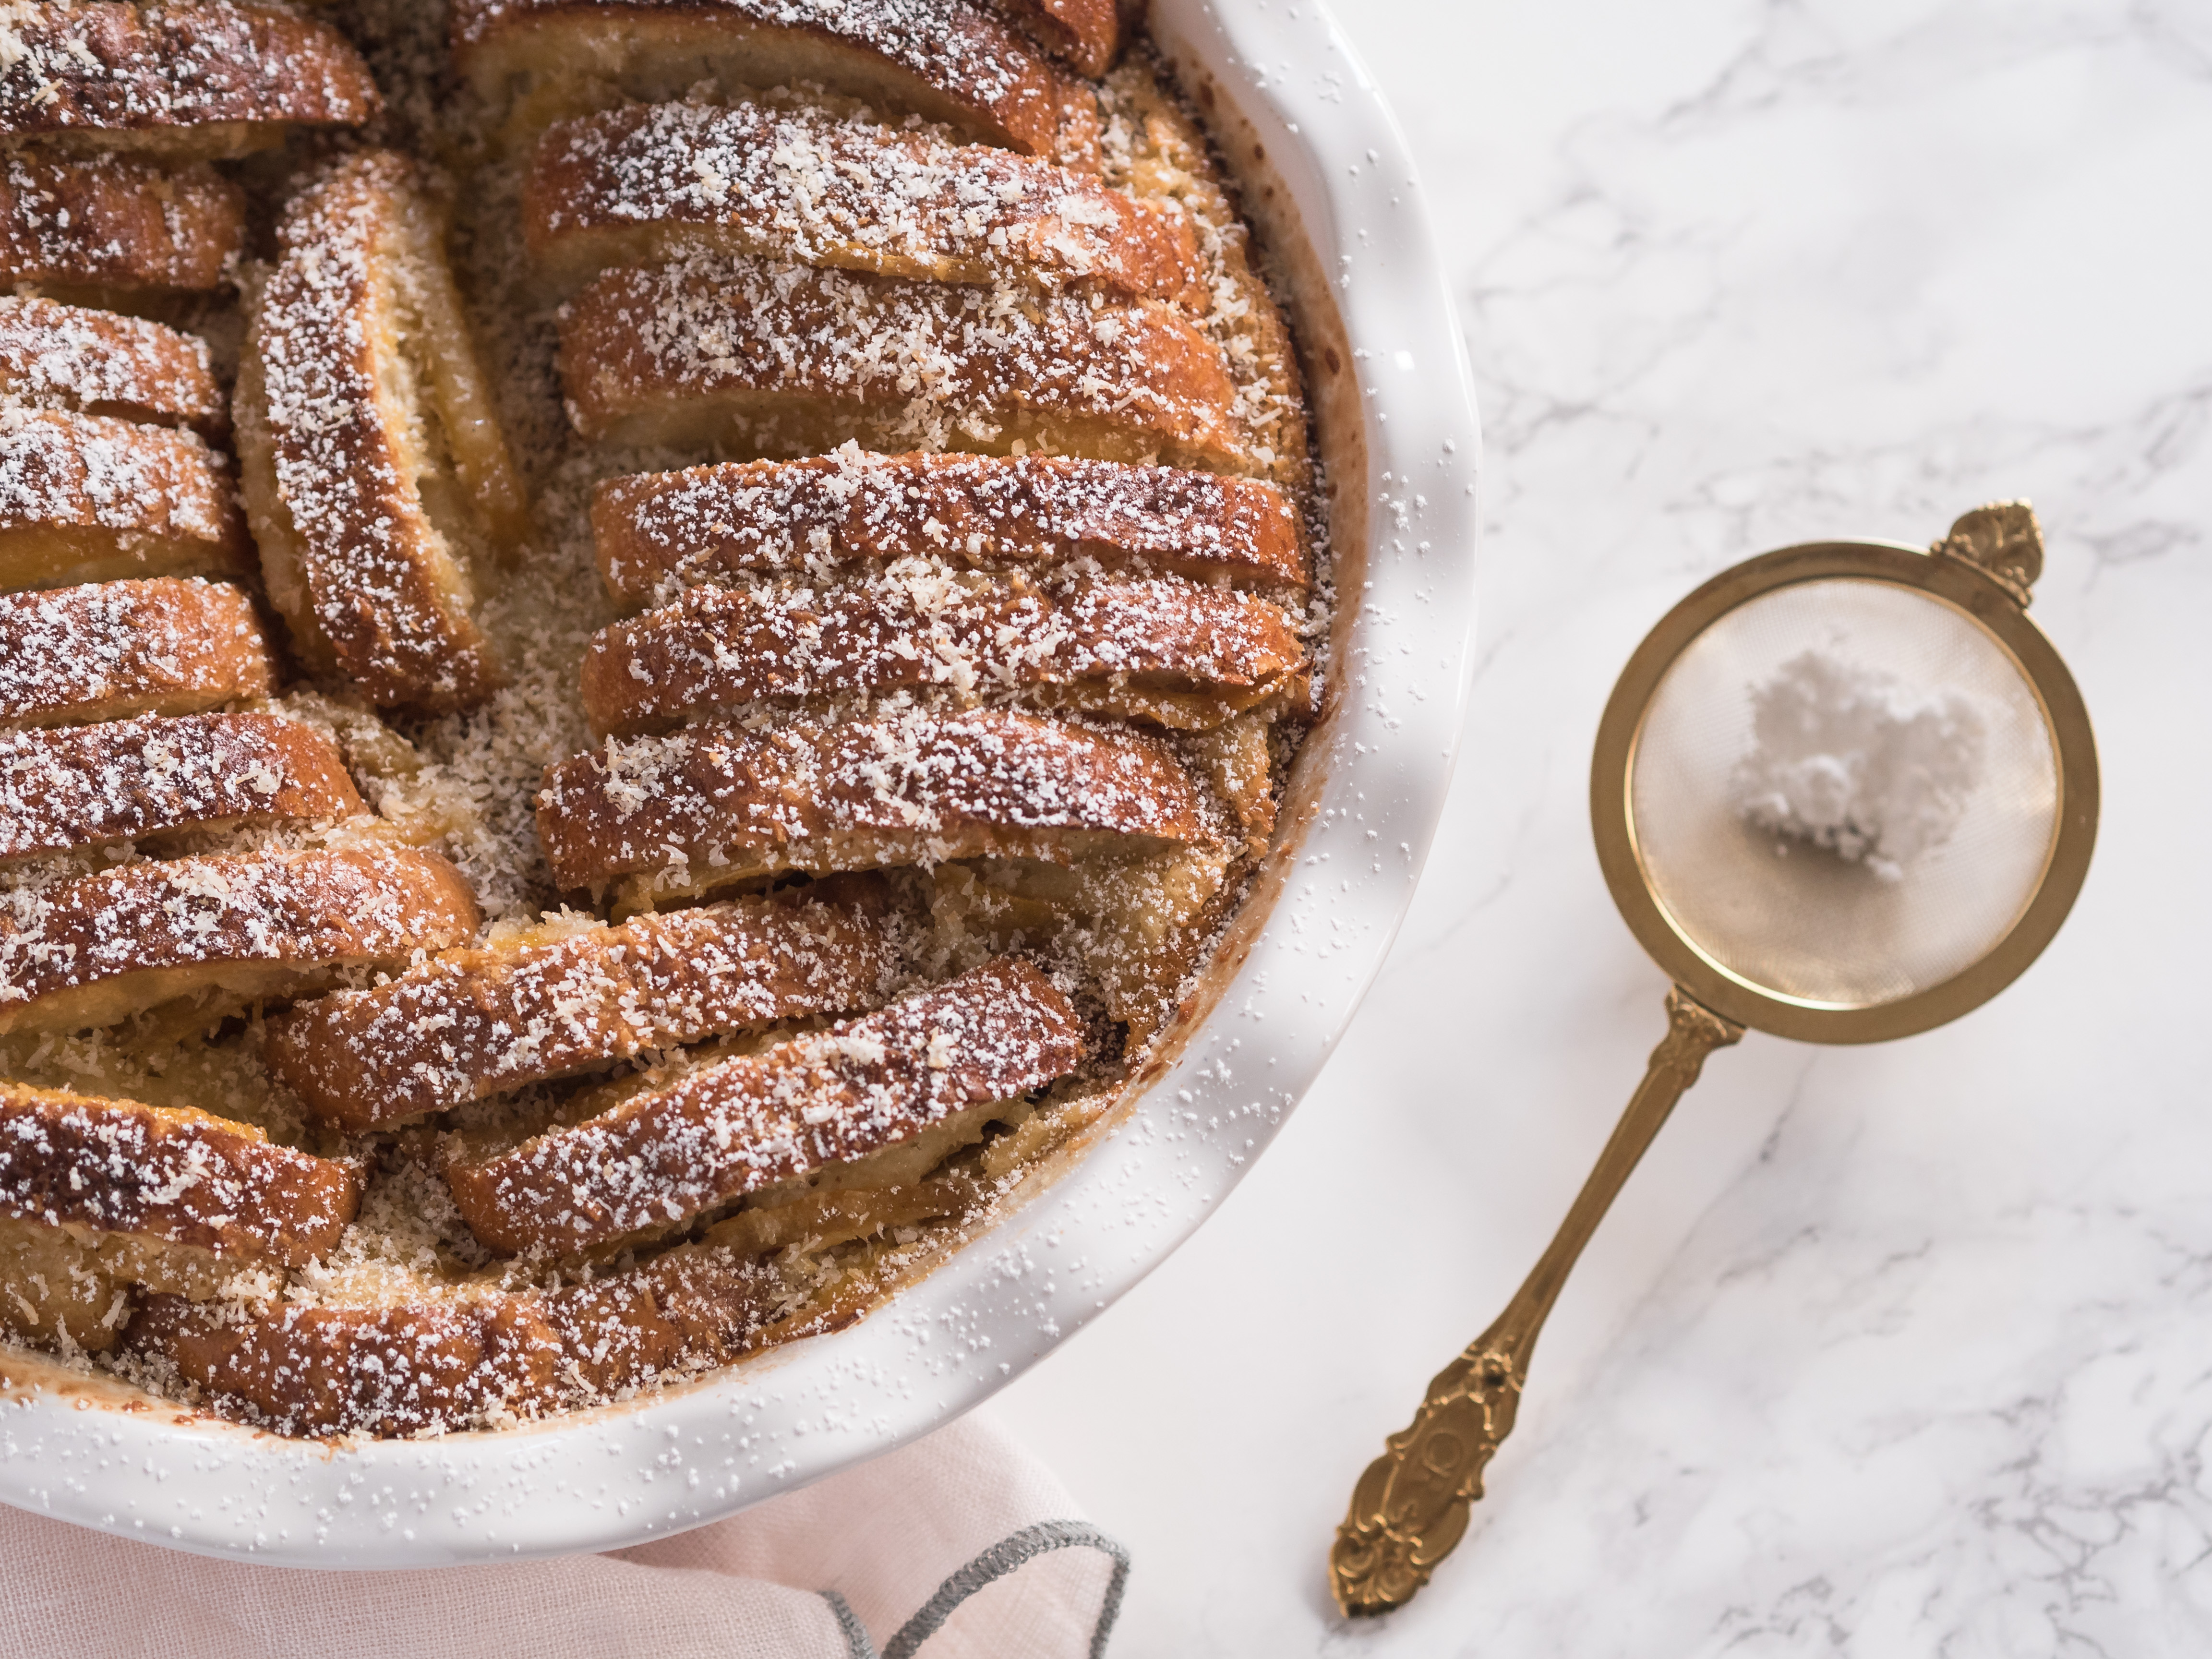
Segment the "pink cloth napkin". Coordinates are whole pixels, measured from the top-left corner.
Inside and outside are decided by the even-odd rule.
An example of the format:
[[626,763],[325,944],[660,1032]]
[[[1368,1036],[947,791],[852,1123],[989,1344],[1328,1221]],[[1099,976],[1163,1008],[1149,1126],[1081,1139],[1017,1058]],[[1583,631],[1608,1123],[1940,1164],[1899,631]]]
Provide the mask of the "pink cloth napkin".
[[1045,1468],[988,1419],[970,1416],[905,1449],[711,1526],[605,1556],[409,1572],[319,1572],[197,1558],[0,1507],[0,1657],[43,1659],[79,1655],[304,1659],[438,1653],[489,1659],[580,1656],[679,1659],[1080,1659],[1103,1652],[1127,1566],[1123,1551],[1077,1516],[1066,1493]]

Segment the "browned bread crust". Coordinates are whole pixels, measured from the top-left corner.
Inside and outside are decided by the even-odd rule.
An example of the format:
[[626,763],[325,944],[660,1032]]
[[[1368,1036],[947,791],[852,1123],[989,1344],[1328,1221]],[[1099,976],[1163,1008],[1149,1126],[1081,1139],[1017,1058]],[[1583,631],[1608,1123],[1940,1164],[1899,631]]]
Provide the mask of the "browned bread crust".
[[1122,295],[1203,305],[1196,240],[1182,218],[1054,163],[800,109],[681,102],[617,109],[558,124],[541,139],[523,191],[526,246],[550,283],[565,292],[612,265],[637,265],[686,253],[749,254],[896,276],[967,283],[1004,281],[1046,291],[1079,286]]
[[[311,664],[342,672],[379,705],[442,713],[477,703],[502,682],[489,644],[470,613],[474,597],[471,546],[486,530],[512,531],[522,502],[460,319],[431,213],[404,157],[372,152],[350,158],[292,202],[280,231],[280,258],[259,298],[240,384],[238,421],[246,491],[271,596]],[[465,493],[479,503],[474,522],[451,496]]]
[[0,589],[48,586],[143,576],[246,574],[252,555],[223,460],[194,433],[64,410],[0,407]]
[[583,0],[454,0],[451,15],[455,60],[486,99],[496,100],[525,78],[536,81],[538,99],[571,103],[592,97],[584,83],[597,81],[631,98],[665,99],[682,95],[702,77],[761,88],[811,84],[882,107],[950,125],[974,139],[1035,155],[1081,155],[1096,145],[1096,102],[998,18],[961,0],[633,0],[622,5]]
[[227,424],[227,403],[211,370],[207,346],[194,337],[145,319],[28,296],[0,297],[0,398],[14,403],[137,421],[189,426],[214,436]]
[[1061,862],[1098,847],[1145,847],[1202,838],[1200,800],[1181,763],[1160,740],[1133,732],[1088,729],[998,709],[945,716],[917,712],[824,728],[788,727],[757,732],[730,726],[701,726],[670,737],[616,741],[549,768],[537,819],[555,878],[564,889],[603,889],[621,876],[668,872],[678,884],[705,878],[720,883],[783,867],[828,872],[989,855],[1030,856]]
[[215,830],[248,824],[340,819],[366,811],[334,741],[322,730],[269,714],[243,713],[143,718],[70,729],[0,732],[0,860],[147,838],[186,829]]
[[509,1090],[777,1020],[872,1006],[884,999],[898,955],[881,922],[860,904],[749,900],[635,918],[619,927],[449,953],[373,990],[342,991],[298,1006],[273,1020],[265,1056],[273,1073],[319,1117],[353,1131],[390,1124]]
[[1093,306],[1082,295],[1031,295],[817,269],[798,273],[747,257],[611,271],[586,288],[562,312],[559,367],[572,419],[584,436],[625,443],[714,444],[740,453],[784,455],[825,452],[856,436],[865,447],[1012,451],[1015,446],[1130,461],[1164,460],[1236,473],[1252,465],[1221,353],[1175,308],[1157,301]]
[[0,1082],[0,1213],[79,1231],[130,1235],[207,1253],[240,1266],[264,1263],[296,1267],[327,1252],[356,1212],[360,1180],[351,1167],[270,1143],[259,1130],[188,1108],[164,1108]]
[[1105,569],[1304,590],[1309,579],[1294,509],[1272,484],[1205,472],[1036,455],[1019,458],[945,454],[870,455],[854,449],[799,460],[729,464],[610,479],[599,486],[592,510],[599,567],[617,600],[634,605],[699,583],[809,572],[826,564],[877,564],[918,556],[986,567],[1091,563]]
[[1084,1058],[1082,1026],[1068,1000],[1032,965],[1005,957],[863,1018],[704,1068],[669,1085],[631,1096],[611,1110],[577,1125],[554,1128],[498,1157],[447,1164],[445,1176],[463,1218],[481,1243],[497,1252],[567,1255],[632,1236],[657,1234],[747,1194],[893,1146],[969,1108],[1011,1098],[1072,1073]]
[[994,0],[998,8],[1029,35],[1085,76],[1103,76],[1113,65],[1121,46],[1127,0]]
[[59,140],[83,148],[141,149],[172,161],[235,155],[281,143],[289,125],[357,125],[376,112],[380,104],[370,73],[351,46],[335,29],[283,12],[213,0],[187,4],[123,3],[118,0],[43,0],[40,4],[9,6],[0,19],[0,138]]
[[207,292],[225,283],[244,230],[244,197],[239,187],[203,164],[172,173],[144,161],[103,157],[74,161],[9,153],[0,158],[0,280],[88,293]]
[[1301,674],[1304,654],[1291,620],[1277,605],[1247,594],[1172,580],[1038,584],[1020,573],[990,577],[905,566],[870,580],[751,592],[714,587],[693,588],[675,604],[605,629],[594,637],[581,669],[582,702],[597,733],[629,735],[668,730],[693,719],[728,714],[760,701],[793,702],[936,687],[963,701],[1010,698],[1191,730],[1207,729],[1258,703],[1284,696]]
[[242,1318],[170,1296],[148,1297],[127,1329],[131,1348],[167,1360],[213,1409],[293,1434],[370,1433],[392,1436],[503,1423],[563,1406],[587,1403],[657,1376],[729,1362],[760,1342],[779,1294],[777,1278],[761,1263],[712,1246],[683,1246],[611,1277],[546,1292],[490,1292],[441,1302],[408,1302],[389,1306],[285,1306]]
[[0,595],[0,725],[43,726],[116,719],[142,714],[190,714],[274,690],[276,668],[251,600],[235,586],[193,579],[159,578]]
[[73,1030],[111,1023],[176,998],[219,996],[228,1006],[320,987],[336,969],[403,963],[416,949],[439,950],[465,942],[479,923],[473,894],[456,869],[438,854],[410,848],[360,847],[304,852],[208,855],[162,863],[141,863],[0,896],[0,1030]]

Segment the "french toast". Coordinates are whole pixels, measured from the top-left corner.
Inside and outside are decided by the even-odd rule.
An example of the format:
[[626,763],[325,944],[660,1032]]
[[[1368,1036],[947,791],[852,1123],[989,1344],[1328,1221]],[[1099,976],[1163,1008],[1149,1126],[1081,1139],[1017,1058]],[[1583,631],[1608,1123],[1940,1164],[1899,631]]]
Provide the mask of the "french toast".
[[687,102],[620,108],[556,124],[541,138],[522,191],[526,247],[554,292],[568,293],[610,266],[645,264],[683,255],[750,255],[894,276],[967,283],[1012,283],[1045,291],[1088,288],[1112,295],[1203,304],[1195,237],[1180,216],[1054,163],[806,110],[746,101],[727,106]]
[[97,873],[0,892],[0,1030],[67,1032],[116,1023],[165,1003],[189,1000],[210,1024],[259,1000],[323,988],[341,971],[404,963],[413,951],[455,946],[473,937],[480,915],[467,883],[445,858],[420,849],[369,845],[282,852],[201,854],[168,861],[130,863]]
[[498,1093],[781,1020],[872,1006],[884,999],[899,964],[894,941],[870,905],[785,896],[636,917],[620,926],[549,931],[439,956],[374,989],[343,990],[295,1007],[273,1022],[266,1056],[272,1071],[317,1117],[353,1131],[402,1122]]
[[538,807],[539,829],[555,879],[562,889],[604,890],[628,877],[624,899],[640,907],[656,891],[685,893],[790,868],[822,872],[983,856],[1026,856],[1064,863],[1100,846],[1146,848],[1198,840],[1206,835],[1203,805],[1183,765],[1162,742],[1135,732],[1085,727],[1005,711],[974,710],[944,717],[922,712],[826,727],[783,726],[760,732],[708,724],[666,737],[617,741],[550,768]]
[[129,150],[172,162],[235,156],[281,143],[290,128],[359,125],[380,107],[377,88],[357,52],[337,29],[282,10],[219,0],[41,0],[0,10],[0,143],[39,140],[82,149]]
[[245,574],[252,553],[222,458],[191,431],[63,410],[0,406],[0,590],[67,586],[126,577]]
[[1296,514],[1282,492],[1269,483],[1196,471],[1054,456],[989,457],[952,453],[869,455],[851,446],[832,454],[784,462],[736,463],[611,479],[599,485],[591,511],[599,570],[617,601],[633,607],[687,587],[922,557],[988,568],[1063,566],[1303,592],[1309,577]]
[[643,1090],[584,1122],[553,1128],[493,1157],[455,1156],[444,1172],[463,1218],[480,1242],[498,1253],[568,1256],[635,1235],[652,1237],[752,1192],[879,1152],[1071,1073],[1083,1059],[1083,1027],[1065,997],[1033,965],[1006,958],[858,1019],[701,1069],[664,1088]]
[[1261,862],[1329,653],[1329,534],[1291,336],[1226,179],[1132,8],[1112,0],[474,0],[352,8],[281,0],[0,0],[0,1327],[186,1405],[293,1435],[416,1435],[497,1428],[653,1389],[859,1318],[981,1231],[1128,1108]]
[[0,726],[45,726],[121,719],[142,714],[187,714],[269,694],[276,686],[276,665],[251,599],[235,585],[193,578],[157,578],[89,584],[52,590],[0,593]]
[[1235,410],[1236,390],[1217,347],[1175,307],[1158,301],[1110,303],[1066,295],[1012,297],[1005,290],[785,266],[738,257],[685,259],[608,272],[584,289],[561,313],[561,374],[571,417],[584,437],[607,443],[714,447],[733,458],[817,453],[856,435],[866,447],[952,448],[995,453],[1045,451],[1242,473],[1257,466]]
[[726,88],[811,86],[890,112],[948,125],[976,141],[1079,162],[1096,151],[1097,111],[1089,89],[1065,76],[997,16],[961,0],[634,0],[599,4],[588,0],[453,0],[451,25],[455,63],[488,102],[519,105],[525,118],[549,118],[620,99],[654,100],[679,97],[705,82]]
[[0,732],[0,860],[254,825],[342,820],[367,811],[333,739],[324,731],[266,713],[245,712],[124,720],[78,727]]
[[245,230],[245,198],[240,186],[204,163],[172,172],[136,159],[109,156],[70,159],[9,151],[0,154],[0,282],[37,286],[51,297],[128,307],[139,301],[210,294],[228,282]]
[[505,678],[471,611],[478,586],[523,531],[527,514],[447,268],[434,212],[404,157],[374,151],[350,158],[295,200],[280,230],[281,256],[260,293],[240,380],[237,421],[246,503],[261,549],[270,597],[289,626],[295,647],[313,667],[340,672],[379,705],[440,713],[478,703]]
[[596,635],[580,671],[582,702],[597,733],[633,736],[731,714],[762,702],[805,702],[936,688],[962,702],[1023,702],[1182,729],[1208,729],[1261,702],[1283,700],[1299,679],[1304,655],[1291,619],[1276,605],[1245,593],[1170,580],[1087,580],[1048,586],[1024,575],[951,573],[917,561],[867,580],[771,590],[693,589],[673,604],[609,627]]
[[189,427],[208,439],[219,438],[228,423],[228,401],[212,370],[208,346],[200,338],[149,320],[27,295],[0,297],[0,402],[155,424]]

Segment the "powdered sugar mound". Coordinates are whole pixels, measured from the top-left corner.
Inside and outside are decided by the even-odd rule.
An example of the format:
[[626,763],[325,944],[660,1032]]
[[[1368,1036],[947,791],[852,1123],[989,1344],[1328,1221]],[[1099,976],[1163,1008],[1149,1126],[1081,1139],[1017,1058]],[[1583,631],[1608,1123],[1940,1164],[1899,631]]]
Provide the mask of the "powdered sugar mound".
[[1905,866],[1949,839],[1980,781],[1986,744],[1985,721],[1976,698],[1947,687],[1917,691],[1887,673],[1810,649],[1787,661],[1772,678],[1753,690],[1754,746],[1732,778],[1732,800],[1740,817],[1761,830],[1829,850],[1892,881],[1901,878]]

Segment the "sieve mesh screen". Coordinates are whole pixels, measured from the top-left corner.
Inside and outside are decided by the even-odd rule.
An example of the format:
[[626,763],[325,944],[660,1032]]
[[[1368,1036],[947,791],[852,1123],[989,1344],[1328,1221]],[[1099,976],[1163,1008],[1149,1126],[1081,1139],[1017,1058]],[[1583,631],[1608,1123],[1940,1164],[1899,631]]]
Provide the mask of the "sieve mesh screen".
[[[1840,578],[1802,582],[1762,593],[1717,618],[1675,659],[1656,688],[1639,731],[1627,786],[1638,857],[1654,896],[1685,937],[1713,961],[1761,991],[1809,1002],[1859,1008],[1893,1001],[1940,984],[1972,965],[2002,941],[2039,886],[2057,833],[2059,790],[2054,741],[2036,694],[2010,655],[1972,618],[1938,599],[1892,581]],[[1801,837],[1757,826],[1739,806],[1747,766],[1759,748],[1754,696],[1803,665],[1808,650],[1892,688],[1901,706],[1936,702],[1968,708],[1967,726],[1978,729],[1972,780],[1943,833],[1899,860],[1847,857]]]

